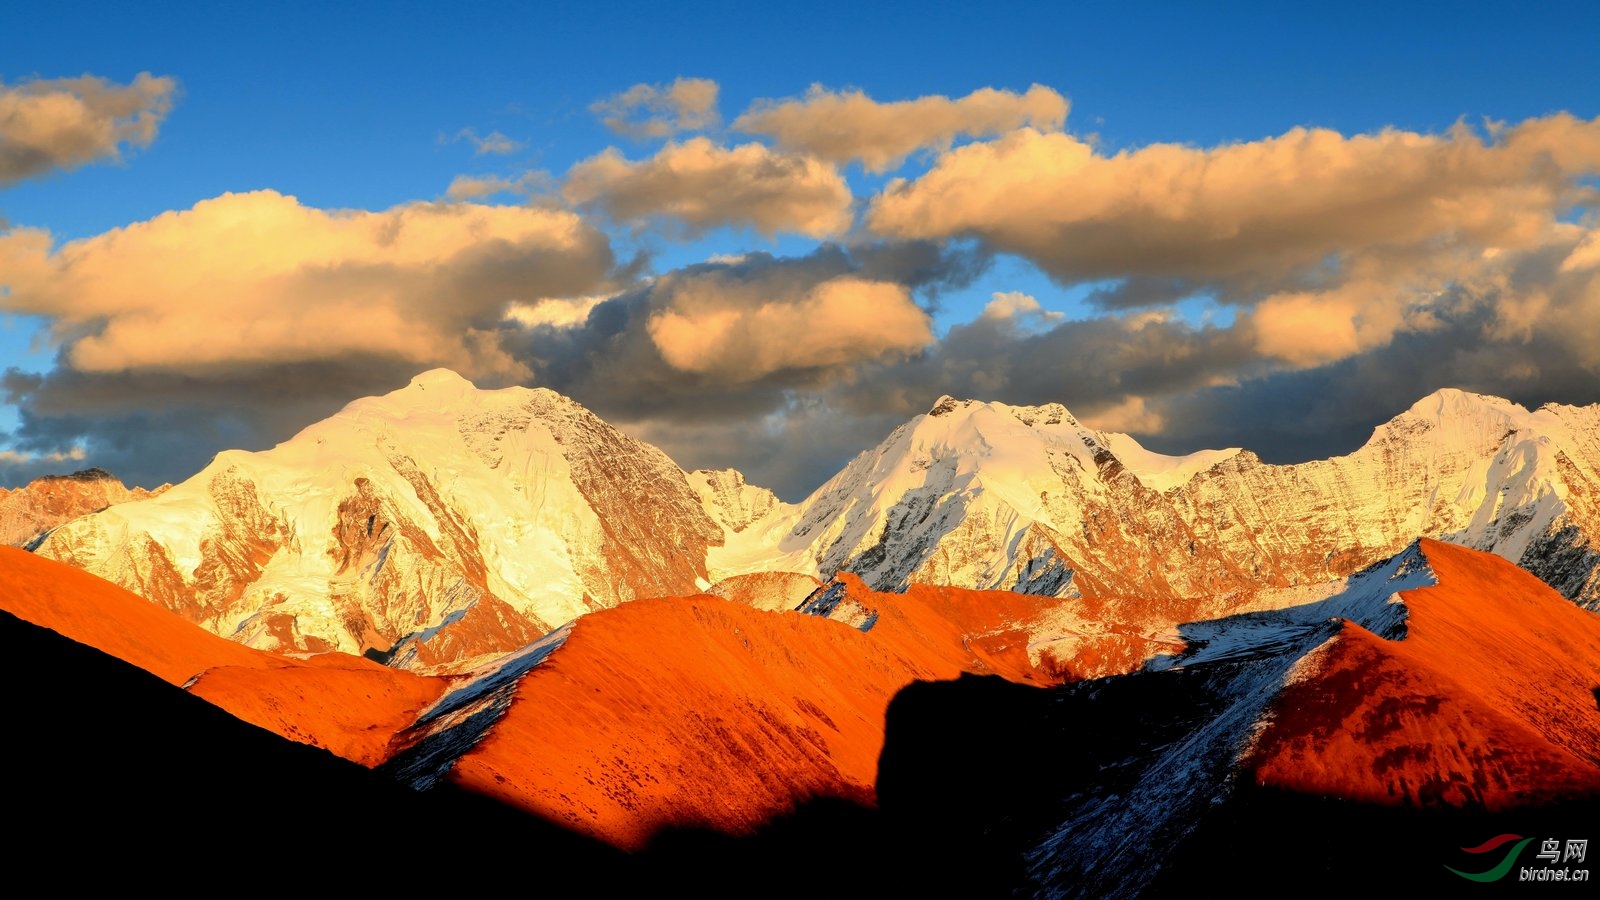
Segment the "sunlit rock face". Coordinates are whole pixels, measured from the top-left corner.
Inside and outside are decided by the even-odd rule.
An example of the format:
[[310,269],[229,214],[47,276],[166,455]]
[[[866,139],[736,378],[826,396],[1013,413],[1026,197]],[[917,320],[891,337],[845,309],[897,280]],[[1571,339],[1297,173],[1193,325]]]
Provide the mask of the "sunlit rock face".
[[97,467],[67,475],[42,477],[16,489],[0,488],[0,544],[19,547],[33,546],[54,528],[71,520],[116,504],[155,496],[169,487],[164,485],[153,490],[136,487],[130,489],[110,473]]

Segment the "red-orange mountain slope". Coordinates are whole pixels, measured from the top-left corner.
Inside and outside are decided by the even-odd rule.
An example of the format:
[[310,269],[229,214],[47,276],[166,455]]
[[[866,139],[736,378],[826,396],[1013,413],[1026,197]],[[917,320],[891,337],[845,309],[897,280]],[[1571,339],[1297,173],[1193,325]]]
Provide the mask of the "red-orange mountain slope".
[[1311,794],[1398,805],[1496,810],[1600,794],[1600,615],[1579,608],[1534,577],[1497,556],[1424,539],[1422,550],[1439,583],[1401,593],[1409,612],[1404,640],[1385,640],[1351,623],[1301,663],[1291,681],[1273,704],[1267,725],[1245,762],[1259,783]]
[[23,619],[131,663],[175,685],[187,685],[190,691],[244,720],[294,740],[327,749],[340,756],[372,767],[387,758],[390,736],[416,719],[417,712],[440,695],[446,682],[392,670],[358,657],[332,653],[302,661],[248,648],[205,631],[174,614],[87,572],[13,548],[0,547],[0,607]]
[[791,612],[774,614],[711,596],[636,601],[580,618],[564,646],[522,680],[508,711],[484,740],[459,760],[448,777],[453,781],[626,848],[639,848],[664,827],[704,827],[731,834],[747,833],[810,798],[831,797],[872,804],[887,705],[899,690],[918,679],[951,679],[963,672],[999,674],[1016,681],[1048,680],[1028,664],[1022,626],[1054,600],[1010,593],[915,587],[905,594],[876,594],[851,578],[851,598],[879,611],[876,624],[867,634],[839,622]]

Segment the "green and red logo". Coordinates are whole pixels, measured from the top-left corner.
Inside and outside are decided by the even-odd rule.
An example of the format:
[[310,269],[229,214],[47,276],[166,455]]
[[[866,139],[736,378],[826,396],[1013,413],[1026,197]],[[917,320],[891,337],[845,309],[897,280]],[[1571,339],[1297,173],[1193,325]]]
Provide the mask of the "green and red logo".
[[[1569,839],[1564,842],[1554,837],[1543,840],[1536,858],[1543,865],[1525,866],[1519,870],[1518,881],[1588,881],[1589,870],[1568,867],[1556,868],[1554,863],[1586,862],[1587,839]],[[1482,872],[1466,872],[1446,865],[1446,869],[1463,878],[1478,882],[1494,882],[1505,878],[1516,865],[1519,855],[1535,838],[1506,833],[1495,837],[1478,846],[1461,848],[1463,852],[1473,854],[1492,854],[1509,844],[1515,842],[1496,865]]]
[[1463,852],[1475,854],[1484,854],[1492,852],[1512,841],[1517,842],[1498,864],[1489,870],[1478,873],[1468,873],[1446,866],[1448,870],[1461,877],[1478,882],[1490,882],[1499,880],[1509,873],[1515,864],[1517,856],[1535,838],[1529,837],[1525,838],[1514,834],[1501,834],[1476,847],[1462,848]]

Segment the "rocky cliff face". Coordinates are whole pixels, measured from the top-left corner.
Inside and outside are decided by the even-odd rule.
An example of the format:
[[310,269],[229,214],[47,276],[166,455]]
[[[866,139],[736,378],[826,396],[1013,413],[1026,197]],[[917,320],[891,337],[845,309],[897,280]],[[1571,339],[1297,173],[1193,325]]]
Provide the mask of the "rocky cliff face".
[[127,487],[110,473],[97,467],[67,475],[43,477],[17,489],[0,488],[0,545],[26,547],[36,544],[52,529],[64,523],[115,504],[151,497],[166,490],[166,484],[154,490]]
[[[268,452],[224,452],[199,474],[156,499],[115,507],[56,529],[37,551],[96,573],[221,634],[264,649],[399,652],[402,659],[421,664],[513,647],[579,614],[645,596],[691,593],[706,582],[706,554],[722,537],[681,470],[657,449],[624,436],[572,401],[545,390],[480,391],[455,374],[438,369],[390,395],[360,400]],[[472,629],[487,629],[504,639],[486,641]]]
[[742,473],[733,469],[720,470],[696,470],[688,475],[689,482],[699,496],[707,512],[725,529],[734,533],[742,532],[752,523],[769,515],[783,505],[769,489],[747,484]]

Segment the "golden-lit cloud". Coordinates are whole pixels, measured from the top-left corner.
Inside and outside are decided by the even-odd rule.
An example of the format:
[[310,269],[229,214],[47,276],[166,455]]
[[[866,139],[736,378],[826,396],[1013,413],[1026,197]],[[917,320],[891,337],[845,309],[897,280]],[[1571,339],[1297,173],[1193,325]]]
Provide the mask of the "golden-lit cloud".
[[123,146],[148,147],[171,108],[178,86],[173,78],[140,73],[129,85],[119,85],[97,76],[25,81],[10,85],[0,84],[0,186],[58,169],[72,169],[100,159],[118,159]]
[[[916,288],[937,275],[937,262],[925,259],[908,270],[905,257],[879,251],[857,255],[838,246],[827,246],[803,257],[778,258],[754,251],[735,261],[706,262],[669,272],[597,302],[565,300],[520,304],[510,311],[503,345],[535,372],[539,383],[580,399],[605,416],[629,423],[676,416],[699,420],[761,410],[776,400],[855,379],[864,368],[898,363],[936,346],[930,315],[912,299]],[[946,275],[961,278],[962,262],[951,259]]]
[[1367,354],[1405,336],[1415,337],[1448,328],[1450,323],[1471,316],[1483,317],[1476,340],[1512,347],[1550,344],[1563,346],[1563,356],[1584,365],[1600,365],[1600,350],[1590,338],[1600,340],[1600,329],[1589,323],[1600,318],[1600,272],[1581,263],[1597,232],[1562,223],[1550,227],[1545,241],[1515,250],[1496,249],[1475,255],[1453,254],[1412,259],[1404,269],[1381,259],[1356,257],[1347,279],[1316,290],[1277,291],[1248,305],[1239,315],[1239,329],[1251,336],[1260,355],[1292,368],[1312,368]]
[[1022,255],[1064,283],[1116,278],[1177,278],[1199,283],[1240,283],[1268,289],[1359,254],[1377,253],[1402,266],[1453,248],[1528,247],[1548,239],[1560,213],[1595,194],[1580,181],[1600,170],[1600,122],[1557,115],[1498,130],[1488,139],[1461,125],[1442,136],[1394,130],[1350,137],[1329,130],[1297,128],[1279,137],[1206,149],[1157,144],[1108,155],[1073,135],[1021,129],[996,140],[953,148],[919,179],[895,181],[872,203],[865,222],[879,234],[899,238],[975,237],[994,250]]
[[637,84],[627,90],[592,104],[589,108],[615,133],[638,139],[666,138],[680,132],[704,130],[715,127],[721,122],[717,107],[719,88],[715,80],[679,77],[668,85]]
[[1596,262],[1582,263],[1600,243],[1600,229],[1592,229],[1576,242],[1559,245],[1546,261],[1560,261],[1554,267],[1544,268],[1539,260],[1509,260],[1476,290],[1490,298],[1495,318],[1484,331],[1487,337],[1521,345],[1531,366],[1549,365],[1539,347],[1552,345],[1584,367],[1592,378],[1600,378],[1600,266]]
[[476,200],[502,193],[515,192],[519,186],[516,180],[501,176],[474,176],[462,175],[454,178],[447,189],[446,196],[452,200]]
[[1070,103],[1057,91],[1035,84],[1025,93],[985,88],[958,99],[936,95],[898,102],[877,102],[858,90],[834,92],[815,84],[802,99],[758,102],[733,122],[733,129],[771,138],[780,149],[805,154],[839,164],[859,160],[869,172],[887,171],[920,149],[948,149],[957,138],[994,136],[1027,126],[1043,131],[1057,131],[1064,125]]
[[1256,305],[1248,317],[1259,352],[1295,367],[1317,366],[1343,359],[1386,344],[1402,329],[1414,331],[1426,318],[1408,319],[1393,287],[1388,285],[1355,285],[1338,290],[1319,293],[1294,293],[1275,295]]
[[1035,297],[1018,291],[1007,292],[995,292],[980,314],[980,319],[992,321],[1014,321],[1032,318],[1044,322],[1054,322],[1063,318],[1063,313],[1045,310]]
[[1600,230],[1589,232],[1585,238],[1576,245],[1572,251],[1562,262],[1560,267],[1563,272],[1574,272],[1586,269],[1600,268]]
[[419,366],[448,365],[481,377],[525,377],[526,370],[500,350],[489,332],[513,301],[590,293],[603,284],[613,261],[606,238],[571,212],[469,204],[415,203],[380,212],[320,210],[271,191],[223,196],[100,235],[55,247],[42,230],[17,229],[0,237],[0,308],[49,317],[66,365],[82,373],[158,370],[194,373],[353,357],[399,360]]
[[[1068,102],[1048,87],[879,103],[853,90],[757,104],[733,124],[753,141],[739,146],[681,132],[718,128],[715,82],[682,78],[669,85],[638,85],[594,107],[617,132],[668,141],[632,161],[615,148],[581,161],[557,180],[544,173],[458,176],[440,201],[371,212],[314,209],[272,191],[224,196],[69,244],[35,228],[0,230],[0,311],[43,316],[61,356],[50,372],[0,372],[0,396],[22,411],[0,463],[14,473],[59,468],[82,457],[154,483],[186,474],[223,446],[266,446],[357,396],[391,390],[422,369],[445,364],[485,384],[544,384],[669,445],[684,465],[738,465],[791,498],[806,493],[859,451],[945,393],[1019,404],[1063,402],[1090,426],[1139,434],[1167,453],[1238,444],[1281,459],[1317,451],[1328,433],[1354,447],[1378,421],[1438,386],[1457,386],[1534,401],[1591,402],[1600,372],[1600,239],[1595,232],[1600,123],[1559,114],[1514,125],[1426,134],[1391,129],[1352,137],[1314,128],[1213,148],[1159,144],[1116,152],[1063,132]],[[38,139],[34,163],[5,143],[0,181],[107,157],[150,140],[171,102],[172,85],[158,78],[123,87],[81,79],[0,88],[0,110],[49,94],[112,128],[87,139]],[[849,240],[782,257],[723,242],[677,271],[648,272],[656,237],[693,237],[718,227]],[[924,150],[936,151],[920,178],[893,181],[867,208],[864,235],[842,166],[885,170]],[[632,265],[617,268],[607,237],[583,218],[654,230]],[[35,103],[3,133],[91,134]],[[1051,297],[1010,258],[1021,257],[1077,292]],[[504,135],[461,132],[482,154],[516,148]],[[474,202],[507,195],[528,200],[519,207]],[[962,316],[970,287],[989,299]],[[111,104],[94,90],[134,92]]]
[[39,464],[65,463],[78,462],[86,458],[86,451],[80,446],[66,451],[57,451],[46,453],[32,453],[9,450],[0,450],[0,467],[35,466]]
[[4,495],[8,485],[22,485],[44,475],[59,474],[84,468],[88,454],[85,447],[80,443],[65,449],[44,451],[0,449],[0,498]]
[[553,182],[546,172],[532,171],[516,177],[490,175],[482,176],[461,175],[454,178],[446,190],[446,197],[451,200],[461,201],[476,200],[502,193],[526,196],[551,189]]
[[505,312],[506,320],[524,328],[536,328],[542,326],[550,326],[558,328],[568,328],[583,324],[594,307],[608,299],[604,294],[585,297],[559,298],[545,298],[529,302],[512,303]]
[[475,155],[504,155],[516,152],[524,147],[523,143],[515,141],[498,131],[493,131],[486,135],[479,135],[474,129],[465,128],[456,134],[456,140],[465,140],[473,144]]
[[835,167],[810,157],[780,153],[754,143],[727,148],[701,136],[679,143],[670,143],[649,160],[629,161],[613,148],[572,166],[567,175],[562,194],[571,204],[595,206],[617,221],[639,223],[665,217],[678,223],[692,236],[721,225],[749,227],[769,236],[784,231],[822,238],[843,233],[851,226],[853,196]]
[[928,315],[914,303],[905,286],[844,275],[791,291],[775,290],[771,282],[738,280],[713,272],[659,285],[656,290],[665,303],[648,318],[647,331],[664,360],[675,369],[735,382],[752,381],[778,371],[837,368],[865,361],[899,357],[914,353],[933,341]]

